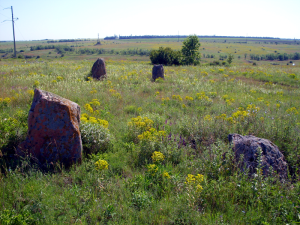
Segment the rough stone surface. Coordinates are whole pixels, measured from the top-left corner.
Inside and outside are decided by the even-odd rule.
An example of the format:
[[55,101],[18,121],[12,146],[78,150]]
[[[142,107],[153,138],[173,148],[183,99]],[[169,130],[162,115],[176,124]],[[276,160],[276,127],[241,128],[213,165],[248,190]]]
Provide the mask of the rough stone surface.
[[[235,154],[235,158],[236,162],[240,162],[240,167],[243,171],[244,168],[249,169],[250,174],[256,173],[256,169],[258,165],[259,147],[261,150],[261,159],[260,164],[262,168],[263,175],[270,175],[270,167],[273,167],[273,171],[276,171],[280,178],[283,179],[287,178],[287,164],[282,153],[279,150],[277,146],[270,141],[266,139],[256,137],[251,135],[247,136],[243,136],[238,134],[229,134],[228,139],[231,144],[232,144],[232,148]],[[242,163],[240,161],[242,153],[244,156]]]
[[106,68],[104,59],[100,58],[98,58],[96,62],[93,64],[92,71],[92,77],[95,79],[101,80],[100,79],[106,78]]
[[152,71],[152,78],[154,82],[157,78],[161,77],[160,78],[164,79],[164,70],[163,65],[159,64],[161,65],[154,65]]
[[81,136],[79,128],[80,118],[80,106],[69,100],[48,92],[36,89],[34,91],[34,97],[28,117],[28,132],[26,140],[18,146],[17,153],[18,155],[30,154],[37,161],[41,164],[60,162],[67,166],[77,162],[81,163],[82,153],[82,147]]

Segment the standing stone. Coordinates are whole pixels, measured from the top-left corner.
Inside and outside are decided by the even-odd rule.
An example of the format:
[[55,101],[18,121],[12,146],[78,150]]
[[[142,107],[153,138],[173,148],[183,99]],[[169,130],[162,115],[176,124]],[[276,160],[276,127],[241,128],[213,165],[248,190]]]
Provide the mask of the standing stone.
[[[265,175],[271,175],[269,170],[271,166],[275,172],[276,171],[280,178],[283,179],[287,178],[287,164],[282,153],[279,150],[277,146],[270,141],[266,139],[260,138],[250,135],[244,136],[237,134],[229,134],[228,137],[229,142],[232,144],[232,148],[235,154],[235,158],[236,162],[240,162],[241,164],[239,166],[242,171],[244,168],[248,169],[251,175],[257,172],[256,170],[259,162],[262,167],[262,173]],[[261,160],[262,161],[258,162],[259,156],[259,149],[261,149]],[[242,163],[241,161],[241,155],[244,155]]]
[[161,78],[164,79],[164,70],[163,65],[159,64],[161,65],[154,65],[152,71],[152,78],[154,82],[157,78]]
[[26,140],[20,144],[17,150],[17,155],[31,154],[32,157],[42,165],[46,163],[54,163],[58,161],[62,163],[67,167],[74,163],[81,163],[82,153],[82,147],[81,136],[79,128],[80,120],[80,107],[75,103],[52,93],[37,89],[34,89],[34,97],[28,117],[28,132]]
[[91,73],[92,71],[92,76],[94,79],[98,79],[99,80],[105,78],[106,78],[106,71],[105,62],[103,58],[98,58],[96,62],[93,65],[92,69]]

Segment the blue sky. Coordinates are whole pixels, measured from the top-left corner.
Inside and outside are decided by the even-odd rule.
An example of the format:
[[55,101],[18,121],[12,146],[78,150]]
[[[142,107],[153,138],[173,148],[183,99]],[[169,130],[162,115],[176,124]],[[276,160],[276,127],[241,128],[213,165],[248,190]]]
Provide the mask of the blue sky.
[[16,40],[64,39],[89,38],[97,38],[99,32],[100,39],[106,36],[121,35],[178,35],[178,30],[181,35],[195,34],[200,35],[257,36],[262,36],[300,39],[300,0],[201,0],[153,0],[149,1],[137,0],[72,0],[52,0],[48,1],[40,0],[0,0],[0,40],[12,40],[12,22],[3,20],[11,20],[11,13],[10,6],[13,6],[14,17],[19,19],[15,23]]

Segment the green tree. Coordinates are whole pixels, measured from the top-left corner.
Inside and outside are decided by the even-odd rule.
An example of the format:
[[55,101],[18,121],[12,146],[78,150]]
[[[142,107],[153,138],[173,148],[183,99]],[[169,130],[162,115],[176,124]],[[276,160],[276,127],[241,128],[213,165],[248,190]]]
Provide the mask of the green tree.
[[199,49],[201,45],[197,36],[195,35],[191,35],[185,39],[183,43],[182,50],[183,59],[183,63],[187,65],[196,65],[200,63],[200,59],[201,57],[199,51]]
[[227,60],[228,64],[231,64],[234,58],[234,55],[230,53],[231,54],[228,54]]

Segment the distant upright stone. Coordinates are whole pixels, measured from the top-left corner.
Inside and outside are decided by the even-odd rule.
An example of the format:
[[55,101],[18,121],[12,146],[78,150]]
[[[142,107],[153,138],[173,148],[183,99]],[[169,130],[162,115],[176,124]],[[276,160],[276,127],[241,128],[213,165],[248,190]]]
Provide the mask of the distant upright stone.
[[152,78],[154,82],[157,78],[161,78],[164,79],[164,70],[163,65],[159,64],[161,65],[154,65],[152,71]]
[[[228,137],[229,142],[232,144],[232,148],[235,154],[235,161],[238,163],[241,170],[248,169],[250,174],[253,174],[257,172],[256,170],[260,163],[262,170],[263,175],[270,175],[270,167],[272,167],[274,172],[275,170],[281,179],[287,178],[287,164],[282,153],[279,150],[277,146],[270,141],[266,139],[259,138],[251,135],[244,136],[237,134],[229,134]],[[241,155],[243,155],[243,159],[241,162]],[[259,162],[259,156],[261,153],[260,160]]]
[[34,91],[34,97],[28,117],[28,132],[26,140],[20,144],[17,150],[17,154],[22,155],[27,154],[25,155],[31,154],[32,157],[42,165],[59,161],[67,167],[76,162],[81,162],[82,154],[82,145],[81,136],[79,128],[80,120],[80,106],[69,100],[48,92],[36,89]]
[[96,62],[93,64],[92,71],[92,77],[95,79],[101,80],[100,79],[106,78],[106,68],[104,59],[100,58],[98,58]]

